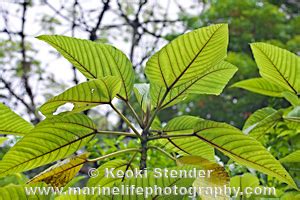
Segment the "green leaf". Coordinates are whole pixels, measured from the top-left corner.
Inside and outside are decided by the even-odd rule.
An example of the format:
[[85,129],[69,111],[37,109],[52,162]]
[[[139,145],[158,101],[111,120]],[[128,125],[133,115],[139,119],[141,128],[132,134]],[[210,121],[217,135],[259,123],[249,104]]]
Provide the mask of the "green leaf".
[[[174,137],[166,139],[160,140],[160,142],[167,150],[175,152],[185,156],[188,155],[200,156],[210,161],[215,161],[214,154],[214,149],[204,142],[199,140],[194,136],[187,136],[185,137]],[[197,117],[191,116],[181,116],[173,119],[169,121],[167,125],[163,129],[163,133],[168,135],[185,134],[192,134],[194,126],[203,119]]]
[[271,128],[277,124],[282,118],[282,111],[276,111],[275,109],[268,107],[266,107],[258,110],[251,115],[247,120],[243,128],[243,133],[248,134],[252,137],[258,139],[262,136]]
[[282,93],[283,97],[288,101],[289,101],[291,105],[295,107],[299,105],[300,105],[300,100],[297,95],[291,92],[287,91],[286,91]]
[[0,145],[1,145],[9,138],[4,137],[0,137]]
[[[195,167],[185,166],[183,167],[178,167],[168,168],[169,173],[167,173],[168,177],[164,176],[160,177],[158,173],[151,172],[147,172],[147,177],[128,178],[125,181],[118,184],[119,189],[123,187],[127,187],[134,186],[135,188],[139,187],[148,188],[146,187],[153,188],[155,187],[164,189],[162,188],[177,186],[178,188],[183,187],[187,188],[191,187],[193,182],[194,182],[195,178],[183,178],[179,176],[180,174],[180,170],[185,172],[191,170],[195,169]],[[159,200],[157,199],[166,200],[181,200],[183,197],[180,195],[174,195],[174,192],[170,195],[158,194],[152,193],[154,194],[147,194],[150,196],[146,197],[145,194],[145,190],[139,194],[138,195],[135,191],[133,195],[119,195],[111,196],[110,200],[111,199],[117,199],[115,200],[123,199],[138,200],[142,199],[146,199],[148,200],[152,199]],[[177,177],[172,177],[170,176],[170,172],[171,170],[178,175]]]
[[51,115],[56,111],[58,107],[67,103],[73,103],[74,107],[71,113],[80,112],[101,104],[109,104],[112,100],[117,94],[120,90],[121,86],[121,80],[117,77],[107,76],[109,77],[102,78],[98,80],[94,80],[82,83],[67,90],[61,94],[52,98],[40,107],[40,111],[45,115]]
[[138,83],[140,84],[134,84],[134,92],[137,99],[142,108],[142,109],[145,113],[147,110],[151,110],[150,90],[150,84],[142,83]]
[[96,131],[96,127],[90,118],[81,114],[70,114],[72,115],[60,116],[56,116],[45,120],[38,124],[31,132],[27,134],[5,154],[3,158],[0,162],[0,176],[5,176],[5,175],[28,170],[47,164],[66,157],[78,150],[94,137]]
[[292,92],[296,94],[300,92],[300,76],[299,78],[300,70],[300,60],[298,56],[286,50],[269,44],[263,43],[252,43],[251,48],[255,59],[260,71],[261,76],[265,79],[270,81],[275,84],[284,88],[287,90]]
[[133,88],[134,78],[134,71],[131,63],[124,53],[112,46],[107,44],[100,43],[96,43],[91,41],[74,38],[64,36],[52,35],[54,36],[46,35],[42,35],[37,38],[46,42],[52,46],[58,51],[80,71],[84,75],[89,79],[97,79],[102,78],[108,76],[116,76],[121,78],[122,82],[122,87],[119,95],[127,101]]
[[28,133],[33,127],[34,126],[19,116],[11,110],[6,106],[4,104],[0,103],[0,122],[1,120],[0,127],[0,134],[3,134],[20,135],[22,136]]
[[198,139],[204,141],[217,149],[229,157],[233,160],[242,165],[252,168],[276,178],[281,181],[286,183],[295,188],[297,187],[292,178],[280,163],[280,162],[273,157],[262,144],[253,138],[245,135],[238,129],[227,124],[206,120],[204,121],[199,121],[195,127],[194,132]]
[[41,187],[39,188],[46,187],[46,184],[42,183],[37,183],[39,184],[21,185],[11,185],[13,184],[4,187],[0,187],[0,199],[3,200],[21,200],[25,199],[36,200],[50,200],[50,196],[48,195],[40,195],[36,194],[28,195],[26,193],[26,189],[25,189],[26,187],[29,192],[31,187],[33,189],[36,187]]
[[168,44],[150,58],[147,62],[145,72],[151,83],[154,83],[169,89],[180,85],[196,78],[201,74],[225,58],[227,50],[228,40],[228,28],[227,24],[217,24],[192,31],[186,34],[181,35]]
[[283,163],[289,163],[300,162],[300,150],[296,150],[298,151],[293,152],[285,157],[279,160]]
[[297,107],[293,108],[293,110],[288,113],[284,118],[290,121],[291,121],[295,122],[300,123],[300,106],[295,106]]
[[[230,187],[240,188],[240,191],[245,191],[246,187],[254,189],[260,185],[259,180],[256,176],[251,174],[252,173],[246,173],[242,175],[239,175],[235,176],[230,179]],[[250,195],[244,194],[243,193],[243,197],[250,197]],[[242,197],[241,200],[243,199]]]
[[[193,186],[199,188],[213,188],[229,186],[229,178],[228,174],[225,170],[225,168],[215,163],[198,156],[184,156],[186,157],[179,158],[177,161],[178,166],[184,166],[186,165],[191,166],[195,166],[199,167],[199,169],[205,170],[206,173],[209,173],[209,175],[207,174],[202,178],[198,178],[194,181]],[[216,200],[221,199],[221,200],[228,199],[230,199],[224,195],[226,194],[215,194],[218,196],[212,196],[204,192],[199,194],[201,198],[201,199],[205,200],[206,199],[212,199],[212,198]]]
[[[237,68],[228,62],[223,61],[209,68],[205,71],[197,74],[194,78],[187,82],[179,86],[172,88],[168,93],[166,97],[161,106],[163,108],[165,108],[173,105],[180,101],[184,100],[189,94],[208,94],[219,95],[223,90],[225,86],[232,77],[237,70]],[[151,98],[156,108],[163,97],[163,96],[167,90],[163,87],[160,87],[156,85],[152,84],[151,87]]]
[[[123,176],[122,178],[114,177],[106,177],[106,169],[111,170],[109,169],[114,169],[112,173],[115,174],[116,174],[116,172],[120,170],[124,172],[125,172],[128,170],[133,170],[138,167],[136,166],[129,161],[122,160],[118,159],[110,161],[109,161],[100,166],[97,170],[97,176],[95,177],[90,178],[87,184],[88,187],[95,187],[100,185],[102,187],[111,187],[123,181]],[[125,181],[125,176],[124,179]]]
[[55,200],[84,200],[91,199],[87,197],[89,196],[82,194],[73,194],[69,195],[61,195],[56,197]]
[[251,78],[253,79],[244,80],[236,83],[231,86],[234,87],[245,89],[250,91],[256,93],[269,96],[277,97],[281,97],[283,96],[282,92],[286,91],[285,88],[283,88],[280,86],[272,83],[268,81],[263,78]]
[[80,155],[71,157],[67,159],[52,166],[39,174],[27,182],[30,183],[44,182],[48,184],[49,184],[54,187],[63,187],[73,179],[82,167],[88,157],[89,153],[85,153]]

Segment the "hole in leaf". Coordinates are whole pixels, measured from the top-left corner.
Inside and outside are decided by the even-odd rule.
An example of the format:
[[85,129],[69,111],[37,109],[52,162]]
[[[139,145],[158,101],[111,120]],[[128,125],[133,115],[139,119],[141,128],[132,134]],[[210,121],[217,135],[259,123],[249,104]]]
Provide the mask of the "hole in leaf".
[[74,107],[74,104],[72,103],[66,103],[62,105],[57,108],[56,110],[53,114],[53,115],[57,115],[63,112],[72,111]]

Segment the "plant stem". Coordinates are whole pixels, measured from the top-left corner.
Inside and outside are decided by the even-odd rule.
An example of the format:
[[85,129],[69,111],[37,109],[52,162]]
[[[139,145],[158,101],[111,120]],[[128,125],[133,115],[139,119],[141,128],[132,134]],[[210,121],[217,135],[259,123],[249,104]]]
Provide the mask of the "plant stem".
[[161,135],[149,137],[148,140],[164,139],[165,139],[177,137],[181,137],[194,136],[194,133],[190,134],[181,134],[167,135]]
[[133,152],[139,152],[142,150],[135,148],[128,148],[130,149],[126,149],[111,153],[97,158],[91,159],[87,159],[87,162],[95,162],[111,157],[119,155],[124,153]]
[[98,134],[102,134],[115,135],[124,136],[133,137],[137,137],[136,134],[127,132],[112,131],[101,131],[99,130],[95,133]]
[[141,148],[141,154],[140,169],[143,170],[147,168],[147,154],[148,146],[147,148],[148,136],[148,132],[144,130],[142,133]]
[[123,101],[124,101],[129,108],[133,114],[139,125],[141,128],[143,125],[143,124],[140,118],[132,106],[129,101],[123,98],[122,96],[118,95],[117,96]]
[[142,140],[141,134],[139,133],[131,123],[118,109],[112,104],[110,104],[112,108],[125,122],[133,131],[136,135],[138,137]]
[[156,146],[151,146],[147,147],[150,149],[154,149],[159,151],[164,154],[171,159],[175,161],[176,161],[176,158],[175,158],[169,154],[169,153],[162,149]]

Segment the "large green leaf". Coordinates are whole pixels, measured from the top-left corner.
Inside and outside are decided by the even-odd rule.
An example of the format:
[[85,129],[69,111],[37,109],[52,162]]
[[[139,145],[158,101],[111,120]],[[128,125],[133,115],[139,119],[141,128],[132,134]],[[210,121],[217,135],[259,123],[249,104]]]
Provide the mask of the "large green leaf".
[[298,151],[293,152],[285,157],[279,160],[282,162],[285,163],[289,163],[298,162],[299,164],[300,160],[300,150],[296,150]]
[[282,111],[278,111],[272,108],[268,107],[257,110],[247,119],[243,128],[243,132],[257,139],[258,139],[262,136],[271,128],[277,124],[282,118]]
[[[188,94],[208,94],[219,95],[223,90],[225,86],[232,77],[237,70],[237,68],[231,64],[222,60],[221,62],[209,68],[205,71],[201,73],[196,74],[194,78],[187,82],[179,86],[170,89],[161,106],[163,108],[169,107],[186,98]],[[152,101],[154,106],[157,107],[167,89],[163,87],[156,84],[152,84],[150,93]]]
[[74,106],[72,112],[80,112],[101,104],[106,104],[111,103],[112,100],[117,94],[120,90],[121,86],[121,80],[117,77],[112,77],[107,77],[82,83],[67,90],[61,94],[52,98],[42,105],[40,109],[41,112],[46,115],[52,114],[56,111],[58,107],[67,103],[72,103]]
[[23,135],[29,132],[33,127],[34,126],[19,116],[11,110],[6,106],[4,104],[0,103],[0,122],[1,120],[0,127],[0,134],[6,134],[19,135]]
[[218,24],[198,29],[182,35],[178,37],[164,47],[150,58],[147,62],[145,72],[151,83],[155,83],[166,88],[170,89],[197,78],[201,74],[225,58],[227,50],[228,40],[228,28],[227,24]]
[[296,94],[300,92],[300,60],[298,56],[288,51],[272,45],[264,43],[252,43],[251,48],[255,59],[260,71],[261,76],[266,79],[277,85],[282,87]]
[[264,95],[277,97],[281,97],[283,96],[282,92],[286,91],[286,89],[278,85],[272,83],[268,81],[263,78],[251,78],[253,79],[244,80],[236,83],[231,87],[236,87],[245,89],[250,91],[256,93]]
[[[185,136],[183,137],[175,137],[164,139],[160,141],[167,150],[182,154],[183,155],[189,155],[200,156],[210,161],[215,161],[214,154],[214,149],[204,142],[198,140],[196,136]],[[164,134],[170,135],[183,134],[192,134],[194,126],[203,119],[192,116],[182,116],[172,119],[163,129]]]
[[204,141],[217,149],[225,154],[238,163],[257,170],[264,173],[276,178],[281,181],[286,183],[295,188],[297,187],[292,178],[278,160],[275,159],[262,145],[262,144],[253,138],[243,134],[240,130],[227,124],[207,120],[205,121],[199,121],[194,129],[196,137],[200,140]]
[[46,35],[42,35],[37,38],[46,42],[52,46],[58,51],[80,71],[85,76],[90,79],[96,79],[101,78],[112,75],[120,77],[122,81],[122,87],[120,92],[120,96],[125,99],[128,99],[133,87],[134,79],[134,71],[131,64],[126,55],[116,48],[110,45],[101,43],[96,43],[91,41],[74,38],[64,36],[52,35],[54,36]]
[[80,155],[69,158],[52,166],[39,174],[27,182],[30,183],[44,182],[48,184],[49,184],[54,187],[63,187],[73,179],[82,167],[85,162],[87,162],[87,158],[89,154],[90,153],[85,153]]
[[32,169],[64,158],[72,154],[83,146],[94,137],[96,131],[96,127],[90,118],[81,114],[71,114],[73,115],[60,116],[56,116],[45,120],[38,124],[31,132],[27,134],[14,146],[6,153],[0,163],[0,176],[4,176],[16,172],[20,172]]
[[100,185],[102,187],[111,187],[125,180],[125,177],[119,178],[117,176],[113,177],[109,176],[106,176],[106,169],[110,170],[113,169],[111,173],[116,174],[117,171],[121,171],[125,172],[128,170],[133,170],[138,167],[136,166],[129,161],[122,160],[118,159],[117,159],[105,163],[98,168],[97,169],[97,176],[95,177],[90,178],[87,184],[88,187],[95,187]]

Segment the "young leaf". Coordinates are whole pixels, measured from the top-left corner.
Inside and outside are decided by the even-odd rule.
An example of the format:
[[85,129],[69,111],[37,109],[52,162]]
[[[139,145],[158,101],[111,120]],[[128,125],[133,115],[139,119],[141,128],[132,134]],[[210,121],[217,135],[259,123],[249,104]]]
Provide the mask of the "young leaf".
[[124,53],[112,46],[107,44],[99,43],[92,42],[92,41],[56,35],[52,36],[48,35],[42,35],[37,38],[46,42],[52,46],[58,51],[80,71],[84,75],[89,79],[97,79],[102,78],[108,76],[117,76],[121,78],[122,82],[122,87],[119,95],[123,98],[127,100],[129,97],[133,87],[134,79],[134,71],[131,63]]
[[295,151],[285,157],[281,159],[280,158],[280,162],[285,163],[291,163],[298,162],[299,164],[300,160],[300,150],[296,150],[298,151]]
[[82,167],[88,157],[89,153],[85,153],[80,155],[71,157],[67,159],[52,166],[39,174],[27,182],[30,183],[44,182],[48,184],[49,184],[54,187],[63,187],[73,179]]
[[138,83],[140,84],[134,84],[134,92],[137,99],[142,108],[142,109],[145,113],[147,110],[147,109],[151,109],[150,91],[150,84],[142,83]]
[[194,127],[194,132],[198,139],[204,141],[217,149],[238,163],[245,166],[252,168],[276,178],[281,181],[286,183],[295,188],[297,188],[296,184],[288,173],[280,163],[280,162],[273,157],[262,144],[253,138],[245,135],[238,129],[227,124],[206,120],[205,121],[201,121]]
[[0,103],[0,122],[1,120],[0,127],[0,134],[3,134],[20,135],[22,136],[28,133],[33,127],[33,125],[22,118],[15,113],[6,106],[4,104]]
[[[170,151],[173,151],[180,154],[185,156],[188,155],[200,156],[210,161],[215,161],[214,154],[214,149],[204,142],[200,141],[194,136],[188,136],[186,137],[175,137],[161,140],[160,142],[164,147]],[[173,119],[169,121],[167,125],[163,129],[163,133],[168,135],[185,134],[192,134],[194,126],[203,119],[197,117],[191,116],[181,116]]]
[[154,83],[169,89],[180,85],[196,78],[201,74],[225,58],[227,50],[228,40],[228,28],[227,24],[218,24],[198,29],[182,35],[178,37],[164,47],[158,52],[153,55],[147,62],[145,72],[151,83]]
[[268,107],[255,111],[249,118],[248,118],[243,128],[243,132],[250,135],[250,136],[255,138],[258,139],[262,136],[271,128],[277,124],[282,118],[282,111],[277,111],[272,108]]
[[300,60],[298,56],[288,51],[272,45],[264,43],[252,43],[251,48],[255,59],[260,71],[261,76],[267,80],[271,81],[271,82],[280,86],[296,94],[300,93]]
[[[182,100],[186,98],[188,94],[208,94],[219,95],[223,90],[225,86],[232,77],[237,70],[237,68],[231,64],[222,60],[221,62],[211,67],[202,73],[198,73],[196,77],[185,83],[179,86],[172,88],[168,93],[166,97],[161,106],[161,108],[165,108],[173,105]],[[151,84],[151,98],[156,108],[157,107],[167,89],[163,87],[155,86],[155,84]]]
[[28,170],[47,164],[66,157],[78,150],[94,137],[96,130],[95,124],[87,116],[80,114],[70,114],[72,115],[60,116],[56,116],[45,120],[40,123],[26,135],[6,153],[0,163],[0,176],[5,176],[5,175]]
[[105,169],[106,170],[115,169],[111,172],[115,175],[117,171],[121,170],[121,171],[125,172],[128,170],[133,170],[139,168],[133,164],[129,161],[122,160],[118,159],[104,163],[103,165],[102,165],[97,169],[98,175],[99,176],[90,178],[87,184],[88,187],[95,187],[100,185],[102,187],[110,187],[114,186],[119,183],[126,179],[126,177],[122,178],[108,176],[107,178]]
[[40,110],[45,116],[53,114],[59,106],[63,105],[66,103],[73,103],[74,107],[71,113],[80,112],[101,104],[106,104],[110,103],[120,90],[121,86],[121,80],[117,77],[108,76],[108,77],[103,78],[82,83],[67,90],[61,94],[52,98],[40,107]]
[[[228,174],[223,167],[218,164],[215,163],[198,156],[188,156],[180,158],[177,161],[177,165],[180,166],[186,166],[184,165],[192,166],[196,166],[203,170],[204,170],[208,173],[205,177],[196,179],[193,184],[194,187],[203,188],[213,188],[220,187],[229,186],[229,178]],[[219,200],[230,199],[227,197],[223,194],[215,194],[218,196],[212,196],[207,194],[203,193],[199,194],[202,199],[211,199],[213,198],[217,200],[221,199]]]
[[245,89],[250,91],[256,93],[269,96],[277,97],[281,97],[283,96],[282,92],[286,91],[286,89],[278,85],[272,83],[268,81],[263,78],[253,78],[251,79],[240,81],[232,85],[232,87],[235,87]]

